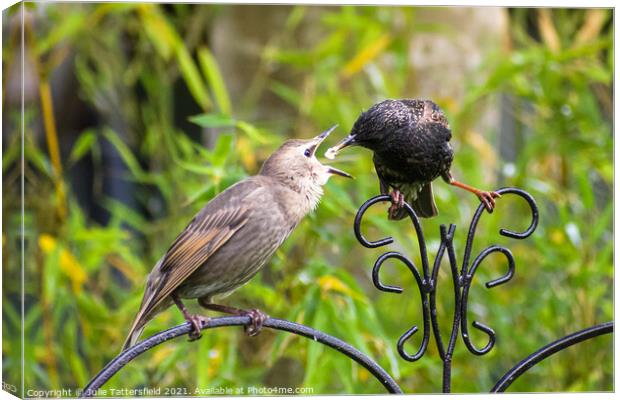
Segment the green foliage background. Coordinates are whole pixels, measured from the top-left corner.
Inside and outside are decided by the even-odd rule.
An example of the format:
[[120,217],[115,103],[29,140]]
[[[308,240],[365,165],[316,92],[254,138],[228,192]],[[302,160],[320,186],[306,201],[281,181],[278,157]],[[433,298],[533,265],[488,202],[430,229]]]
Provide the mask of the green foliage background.
[[[81,388],[117,353],[141,299],[145,276],[173,239],[202,205],[227,186],[258,171],[261,161],[287,137],[310,137],[337,122],[340,126],[327,145],[346,133],[361,111],[382,98],[417,97],[409,88],[416,79],[408,65],[408,40],[424,32],[451,38],[459,32],[439,22],[432,26],[418,24],[416,7],[323,7],[315,10],[317,33],[310,46],[300,47],[294,36],[312,7],[286,6],[285,31],[276,31],[263,49],[252,87],[241,103],[232,103],[223,77],[227,74],[203,40],[188,40],[196,26],[204,28],[236,6],[131,4],[51,4],[45,4],[46,24],[26,26],[26,48],[37,73],[40,98],[25,109],[25,252],[24,377],[26,389]],[[480,66],[484,80],[474,74],[467,80],[465,101],[443,98],[434,99],[446,110],[454,135],[456,176],[481,187],[520,186],[538,200],[542,218],[536,234],[522,242],[498,236],[498,227],[524,229],[530,218],[525,204],[507,196],[499,201],[496,214],[484,216],[477,234],[474,253],[494,242],[510,247],[517,262],[516,276],[509,284],[489,290],[482,284],[504,272],[505,258],[491,256],[477,274],[470,296],[470,318],[493,326],[499,339],[490,354],[481,358],[469,354],[459,338],[453,364],[453,391],[484,392],[518,360],[545,344],[570,332],[613,319],[612,150],[613,23],[611,10],[516,10],[510,10],[510,45],[486,55]],[[319,209],[305,219],[264,271],[224,302],[241,307],[259,307],[273,316],[300,322],[339,337],[373,357],[394,376],[407,393],[439,392],[442,367],[432,342],[424,359],[411,364],[396,354],[396,339],[414,324],[421,324],[419,297],[413,279],[401,265],[385,266],[383,280],[404,286],[403,295],[380,293],[371,285],[370,272],[375,259],[383,250],[362,249],[352,233],[353,216],[363,201],[378,192],[369,152],[358,149],[343,153],[334,164],[356,176],[354,181],[331,179]],[[307,386],[315,393],[383,393],[383,388],[364,370],[332,350],[295,336],[267,331],[256,338],[245,338],[241,329],[217,329],[192,344],[181,338],[152,350],[125,368],[105,386],[109,388],[171,387],[204,388],[222,386]],[[17,384],[20,380],[20,110],[5,103],[4,121],[13,127],[3,144],[3,381]],[[561,353],[528,372],[510,389],[517,391],[595,391],[612,389],[612,340],[605,336]],[[147,210],[155,193],[161,200],[161,212],[146,214],[102,195],[97,201],[112,214],[105,227],[92,222],[77,201],[66,172],[85,156],[101,166],[101,145],[106,141],[116,149],[129,171],[123,178],[136,183],[139,202]],[[54,155],[54,140],[64,141],[47,87],[50,74],[66,59],[75,64],[80,97],[102,116],[118,113],[128,126],[129,138],[121,138],[114,126],[93,127],[82,132],[69,151]],[[435,187],[440,216],[423,222],[431,258],[438,248],[439,224],[455,223],[457,256],[461,256],[467,227],[478,200],[466,193],[438,182]],[[516,123],[515,160],[503,160],[498,152],[500,127],[477,133],[474,123],[480,106],[499,103],[500,96],[508,96]],[[407,222],[387,222],[384,209],[376,209],[365,227],[369,237],[392,235],[397,241],[390,247],[408,254],[420,265],[413,231]],[[438,311],[446,337],[453,306],[451,280],[446,263],[439,277]],[[289,110],[277,122],[261,120],[252,112],[265,92],[277,95]],[[216,132],[216,144],[209,148],[177,126],[175,116]],[[171,308],[148,325],[145,336],[183,322],[180,312]],[[8,38],[3,45],[3,70],[18,60],[19,41]],[[184,87],[196,113],[175,109],[174,85]],[[301,84],[297,88],[274,78],[273,70],[284,71]],[[45,140],[36,140],[32,130],[44,121]],[[482,346],[487,338],[473,329],[473,342]],[[407,346],[413,352],[420,340],[419,332]]]

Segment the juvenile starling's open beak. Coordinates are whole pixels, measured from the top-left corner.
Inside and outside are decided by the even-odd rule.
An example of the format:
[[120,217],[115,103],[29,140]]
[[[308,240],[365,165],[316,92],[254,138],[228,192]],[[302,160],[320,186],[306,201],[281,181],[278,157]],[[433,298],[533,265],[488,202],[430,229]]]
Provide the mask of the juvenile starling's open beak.
[[332,166],[327,166],[327,172],[331,174],[339,175],[345,177],[353,179],[353,176],[341,170],[331,167]]
[[329,135],[338,125],[336,124],[320,134],[313,139],[314,143],[309,149],[311,150],[313,156],[320,145]]
[[325,157],[329,159],[334,159],[336,155],[340,151],[344,148],[350,146],[355,145],[356,143],[356,139],[355,135],[350,135],[346,137],[341,141],[341,142],[334,146],[328,149],[325,154]]
[[[313,139],[316,143],[310,148],[311,149],[313,156],[319,146],[329,135],[338,125],[336,124],[325,131]],[[330,174],[338,175],[349,178],[354,178],[349,174],[336,168],[330,166],[326,166],[326,172]]]

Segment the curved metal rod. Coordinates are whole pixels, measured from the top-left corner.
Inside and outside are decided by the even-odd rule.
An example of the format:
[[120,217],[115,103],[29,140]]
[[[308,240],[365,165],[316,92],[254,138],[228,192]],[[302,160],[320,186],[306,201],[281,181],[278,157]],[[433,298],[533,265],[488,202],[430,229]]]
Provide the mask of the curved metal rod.
[[[366,201],[359,209],[354,220],[354,230],[356,237],[361,244],[368,248],[376,248],[393,243],[393,237],[388,237],[374,241],[368,241],[361,232],[361,222],[366,211],[373,205],[380,202],[393,201],[390,195],[378,195]],[[427,252],[422,228],[418,217],[413,209],[406,201],[403,206],[408,214],[414,226],[418,241],[422,263],[423,275],[425,280],[428,280],[429,276],[429,266]]]
[[[493,348],[496,339],[494,330],[485,324],[475,321],[471,324],[474,328],[480,330],[488,336],[488,342],[482,349],[478,349],[471,341],[471,337],[468,331],[467,319],[468,297],[473,277],[480,263],[490,254],[494,252],[500,252],[504,254],[508,261],[508,270],[506,274],[499,278],[490,281],[485,284],[488,289],[506,283],[513,277],[515,268],[515,263],[513,255],[507,248],[497,245],[493,245],[486,248],[476,257],[471,267],[468,267],[472,249],[474,238],[478,223],[485,209],[484,205],[481,203],[477,209],[472,219],[467,237],[462,266],[461,274],[464,278],[462,305],[461,303],[462,311],[461,327],[463,340],[471,353],[478,355],[483,355],[489,352]],[[524,239],[530,236],[535,230],[538,224],[539,216],[538,208],[534,199],[529,193],[517,188],[500,188],[496,192],[503,195],[508,194],[515,194],[525,199],[530,207],[532,214],[532,219],[528,228],[522,232],[517,232],[501,228],[499,233],[504,236],[516,239]]]
[[442,224],[440,227],[440,235],[441,239],[431,274],[430,280],[428,284],[430,288],[429,301],[429,306],[431,314],[431,323],[433,332],[439,355],[443,361],[446,357],[446,351],[443,342],[437,317],[436,299],[437,289],[437,280],[439,271],[443,257],[447,249],[450,262],[455,300],[455,316],[460,310],[460,283],[456,261],[452,242],[454,237],[454,233],[456,229],[456,225],[450,224],[449,230],[446,230],[446,226]]
[[614,326],[614,322],[607,322],[574,333],[564,337],[549,344],[538,350],[519,362],[501,378],[498,381],[491,390],[491,392],[503,392],[520,376],[535,365],[552,355],[571,346],[590,339],[599,336],[613,332]]
[[[307,326],[276,318],[268,318],[262,326],[273,329],[285,331],[305,337],[333,348],[356,362],[368,370],[391,393],[402,393],[401,389],[391,376],[380,366],[366,355],[347,343],[323,332],[313,329]],[[116,373],[139,355],[160,344],[180,336],[188,334],[192,329],[191,324],[185,323],[156,334],[128,349],[111,361],[91,380],[83,390],[80,397],[90,397],[97,396],[97,390],[109,380]],[[230,316],[210,319],[207,325],[203,325],[202,329],[207,329],[230,326],[245,326],[251,323],[250,317],[246,316]]]
[[478,349],[472,342],[468,330],[467,322],[468,308],[468,297],[473,277],[480,263],[489,255],[495,252],[499,252],[505,255],[508,261],[508,271],[501,277],[486,283],[486,287],[491,288],[506,283],[513,277],[515,268],[514,258],[509,249],[496,245],[492,245],[483,250],[476,258],[473,263],[465,278],[465,282],[463,287],[461,319],[461,327],[463,340],[470,351],[476,355],[483,355],[489,352],[493,347],[496,339],[494,330],[484,324],[477,321],[473,321],[472,326],[477,329],[485,333],[489,338],[487,343],[482,349]]
[[[535,230],[538,224],[539,218],[539,213],[537,205],[533,197],[526,191],[516,188],[508,187],[510,188],[501,188],[495,191],[501,195],[508,194],[515,194],[525,199],[530,207],[532,212],[532,220],[529,227],[524,232],[517,232],[501,228],[499,231],[500,235],[516,239],[524,239],[530,236]],[[485,206],[481,203],[478,207],[473,217],[468,234],[465,249],[462,270],[463,276],[467,270],[476,229],[481,216],[485,210]]]
[[380,256],[375,263],[372,273],[373,283],[378,289],[387,292],[398,293],[402,293],[402,288],[397,286],[385,285],[380,281],[379,274],[381,267],[386,260],[393,258],[400,260],[407,266],[412,273],[415,279],[419,289],[422,303],[424,326],[423,339],[416,353],[412,355],[406,352],[404,348],[406,341],[414,335],[418,330],[417,324],[411,328],[400,337],[397,343],[397,349],[402,358],[408,361],[415,361],[421,358],[427,349],[430,338],[430,319],[428,298],[425,293],[428,291],[427,282],[423,280],[414,264],[402,254],[397,252],[387,252]]
[[369,208],[373,205],[380,202],[391,201],[391,197],[388,195],[378,195],[366,201],[359,209],[355,217],[354,222],[354,232],[356,237],[360,243],[364,246],[368,248],[375,248],[390,244],[394,241],[392,237],[388,237],[374,241],[370,241],[365,238],[361,232],[361,222],[364,215]]
[[[397,349],[403,358],[410,361],[414,361],[422,357],[428,344],[431,322],[440,356],[445,361],[451,357],[458,334],[458,328],[460,324],[463,340],[468,348],[473,354],[480,355],[486,354],[493,348],[496,338],[492,328],[476,320],[471,325],[488,336],[488,343],[480,350],[472,343],[468,329],[467,314],[469,290],[477,268],[488,255],[494,252],[502,252],[508,260],[508,271],[502,276],[485,283],[488,289],[508,282],[514,276],[515,264],[513,255],[507,248],[497,245],[489,246],[480,253],[469,268],[474,238],[479,221],[486,208],[480,203],[471,221],[466,241],[462,267],[459,275],[453,244],[455,226],[451,224],[448,231],[445,226],[440,226],[441,242],[430,275],[426,245],[420,222],[415,212],[407,202],[403,206],[410,217],[417,235],[422,263],[422,277],[411,261],[401,253],[387,252],[378,258],[373,269],[373,282],[379,290],[395,293],[402,293],[402,287],[385,285],[379,280],[379,270],[384,261],[390,258],[397,258],[406,264],[414,275],[420,290],[424,315],[424,338],[416,354],[410,355],[404,351],[404,343],[417,332],[418,327],[414,326],[399,338]],[[442,340],[436,315],[436,281],[441,262],[446,250],[448,251],[453,280],[455,299],[455,313],[452,334],[446,351]],[[500,194],[514,194],[523,198],[531,208],[532,219],[528,228],[521,232],[504,229],[499,230],[500,235],[516,239],[525,239],[534,232],[538,224],[539,214],[535,200],[529,193],[517,188],[508,187],[496,190]],[[387,237],[371,242],[361,233],[361,222],[367,210],[372,206],[380,202],[392,202],[390,195],[380,195],[367,200],[357,212],[354,223],[354,231],[359,243],[368,248],[376,248],[393,243],[393,237]]]

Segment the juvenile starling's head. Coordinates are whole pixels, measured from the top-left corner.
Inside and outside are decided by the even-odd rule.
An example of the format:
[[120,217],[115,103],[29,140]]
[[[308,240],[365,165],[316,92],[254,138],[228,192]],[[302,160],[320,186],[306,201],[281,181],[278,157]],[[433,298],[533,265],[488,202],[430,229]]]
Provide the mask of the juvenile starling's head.
[[337,126],[333,126],[318,136],[309,140],[292,139],[285,142],[265,161],[259,174],[272,177],[282,184],[305,196],[310,196],[318,202],[322,192],[322,187],[333,174],[351,178],[348,173],[323,164],[315,157],[316,150],[324,140]]

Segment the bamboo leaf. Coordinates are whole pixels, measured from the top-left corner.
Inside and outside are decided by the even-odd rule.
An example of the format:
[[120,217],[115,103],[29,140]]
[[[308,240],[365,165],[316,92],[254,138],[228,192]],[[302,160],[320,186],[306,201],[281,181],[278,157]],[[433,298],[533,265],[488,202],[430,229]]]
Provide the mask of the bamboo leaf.
[[180,36],[160,11],[158,5],[150,4],[142,4],[139,9],[145,29],[152,42],[160,54],[165,60],[169,60],[172,55],[174,55],[181,71],[183,78],[187,85],[190,92],[200,107],[207,111],[211,106],[211,102],[206,88],[198,69]]
[[59,24],[53,27],[51,31],[39,40],[37,40],[35,50],[38,55],[40,55],[48,51],[62,41],[74,37],[77,33],[81,31],[86,21],[82,12],[71,12],[73,13],[66,14]]
[[234,135],[230,134],[221,134],[218,138],[217,142],[213,151],[212,164],[217,167],[222,167],[230,156],[231,151],[233,146]]
[[205,75],[219,109],[222,113],[230,115],[232,111],[231,103],[222,74],[214,57],[207,47],[198,49],[198,58],[204,75]]
[[53,173],[52,166],[49,160],[43,152],[35,146],[29,143],[25,145],[24,155],[27,161],[31,162],[38,170],[46,175],[50,178],[53,178]]
[[211,101],[204,83],[194,62],[185,46],[179,44],[176,48],[176,56],[181,72],[190,92],[196,101],[203,110],[208,110],[211,106]]
[[349,78],[358,72],[362,70],[364,66],[373,60],[385,50],[392,40],[391,35],[385,33],[373,41],[356,54],[353,59],[344,66],[341,73],[342,77]]
[[104,128],[102,133],[106,138],[116,149],[119,153],[125,164],[129,169],[132,175],[138,179],[143,178],[145,174],[138,161],[131,150],[129,148],[117,134],[116,132],[109,128]]
[[138,10],[146,33],[155,47],[157,51],[165,60],[169,60],[172,54],[173,44],[178,41],[177,35],[158,10],[157,5],[151,4],[141,4]]
[[96,144],[97,137],[94,131],[89,129],[81,134],[77,141],[75,143],[73,147],[69,157],[69,161],[73,163],[77,161],[83,157],[87,152],[93,148]]
[[225,114],[210,113],[206,114],[201,114],[194,116],[189,117],[190,121],[202,127],[211,128],[221,128],[235,126],[236,122],[233,118]]
[[282,99],[295,107],[299,107],[301,103],[301,95],[297,91],[286,85],[280,82],[272,81],[270,85],[270,90],[272,91]]
[[267,136],[262,133],[254,126],[246,122],[239,121],[236,123],[236,127],[241,130],[251,139],[259,143],[263,144],[271,142]]

